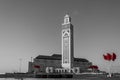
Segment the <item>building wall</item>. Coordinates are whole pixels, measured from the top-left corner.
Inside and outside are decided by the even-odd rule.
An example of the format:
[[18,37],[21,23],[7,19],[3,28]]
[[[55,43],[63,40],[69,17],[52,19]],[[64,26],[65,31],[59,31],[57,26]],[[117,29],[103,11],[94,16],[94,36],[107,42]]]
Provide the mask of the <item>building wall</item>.
[[80,67],[81,72],[86,72],[88,70],[89,66],[93,65],[92,64],[91,62],[80,62],[74,61],[74,67]]
[[[60,68],[61,68],[61,60],[54,60],[40,59],[34,59],[34,62],[32,63],[29,62],[29,68],[28,72],[30,73],[33,72],[37,72],[35,73],[39,72],[44,73],[46,69],[46,67]],[[35,65],[40,66],[40,68],[35,68]]]
[[[54,60],[40,59],[34,59],[34,61],[33,62],[29,62],[29,68],[28,72],[31,73],[45,73],[46,71],[46,67],[60,68],[62,67],[61,64],[61,60]],[[86,62],[74,61],[74,65],[73,63],[74,67],[80,67],[80,71],[83,72],[87,71],[88,67],[92,65],[92,63],[90,62]],[[40,68],[36,68],[34,67],[35,65],[40,66]]]

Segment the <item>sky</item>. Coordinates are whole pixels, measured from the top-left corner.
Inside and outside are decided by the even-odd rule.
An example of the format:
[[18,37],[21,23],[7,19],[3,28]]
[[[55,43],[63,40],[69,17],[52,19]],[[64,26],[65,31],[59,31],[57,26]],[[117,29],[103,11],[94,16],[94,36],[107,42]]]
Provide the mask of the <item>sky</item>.
[[[44,55],[61,54],[61,36],[62,24],[64,20],[65,13],[69,13],[72,19],[72,23],[74,26],[74,56],[78,58],[83,58],[87,59],[95,65],[98,65],[100,70],[108,70],[108,65],[111,64],[111,70],[114,72],[120,72],[119,65],[120,67],[120,1],[118,0],[0,0],[0,73],[13,72],[19,72],[21,68],[21,72],[27,72],[28,70],[28,62],[31,61],[31,57],[34,58],[39,55]],[[113,62],[109,62],[104,60],[102,55],[107,53],[108,52],[110,53],[115,52],[117,55],[117,59]]]

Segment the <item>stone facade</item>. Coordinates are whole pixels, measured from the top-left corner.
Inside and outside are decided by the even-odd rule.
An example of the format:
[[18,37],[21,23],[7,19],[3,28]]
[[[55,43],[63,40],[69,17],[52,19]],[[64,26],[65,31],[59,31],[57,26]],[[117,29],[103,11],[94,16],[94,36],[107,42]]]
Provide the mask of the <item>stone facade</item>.
[[[61,63],[61,55],[57,54],[53,54],[52,56],[48,56],[40,55],[35,58],[33,62],[29,62],[29,66],[28,71],[30,73],[46,73],[46,69],[47,67],[51,67],[55,69],[56,68],[62,68]],[[91,67],[92,63],[85,59],[79,58],[74,58],[74,64],[73,62],[74,66],[75,67],[79,67],[81,72],[83,72],[87,70],[90,65]]]

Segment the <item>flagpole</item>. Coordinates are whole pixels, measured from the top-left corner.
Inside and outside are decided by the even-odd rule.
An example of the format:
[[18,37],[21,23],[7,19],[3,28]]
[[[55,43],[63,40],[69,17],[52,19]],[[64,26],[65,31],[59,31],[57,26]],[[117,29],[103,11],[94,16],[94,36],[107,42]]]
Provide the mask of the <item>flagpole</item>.
[[109,61],[109,77],[111,77],[111,61]]
[[21,73],[21,71],[22,59],[20,57],[19,62],[20,60],[19,69],[19,73]]

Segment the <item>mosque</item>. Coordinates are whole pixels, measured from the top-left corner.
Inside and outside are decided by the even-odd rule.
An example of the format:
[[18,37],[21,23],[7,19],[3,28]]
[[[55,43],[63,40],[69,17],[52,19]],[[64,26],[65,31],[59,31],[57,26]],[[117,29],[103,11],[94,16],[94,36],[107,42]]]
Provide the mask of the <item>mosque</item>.
[[54,54],[49,56],[47,55],[38,55],[38,56],[34,58],[33,62],[29,62],[28,67],[28,73],[78,73],[87,72],[89,67],[92,65],[92,62],[90,62],[86,59],[82,58],[75,58],[74,55],[74,36],[73,32],[74,34],[73,25],[71,23],[71,18],[67,13],[64,18],[64,23],[62,24],[61,39],[62,41],[61,46],[62,50],[61,48],[61,54]]

